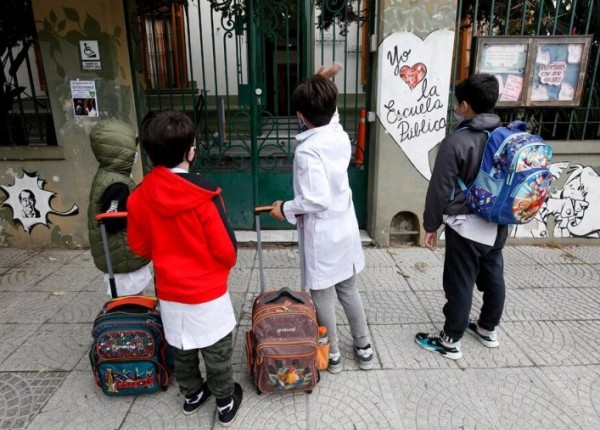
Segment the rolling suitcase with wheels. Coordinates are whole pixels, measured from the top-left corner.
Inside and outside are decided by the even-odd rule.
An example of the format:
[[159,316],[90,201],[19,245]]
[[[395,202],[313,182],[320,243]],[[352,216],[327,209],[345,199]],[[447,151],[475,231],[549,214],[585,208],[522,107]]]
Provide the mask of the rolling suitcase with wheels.
[[167,389],[172,368],[170,364],[170,347],[165,339],[157,298],[150,296],[133,296],[117,297],[117,290],[111,262],[104,219],[126,217],[126,211],[98,214],[106,259],[112,299],[105,303],[94,322],[92,332],[93,342],[89,355],[96,385],[108,396],[139,395]]
[[272,207],[256,207],[255,212],[261,293],[254,299],[252,307],[252,329],[246,333],[246,353],[249,372],[259,394],[263,392],[268,393],[303,391],[310,393],[319,381],[319,371],[316,364],[318,341],[318,325],[314,305],[310,295],[306,291],[304,279],[304,260],[302,236],[302,217],[298,217],[298,232],[302,279],[302,292],[294,291],[286,287],[279,290],[265,291],[262,248],[260,232],[260,213],[270,211]]

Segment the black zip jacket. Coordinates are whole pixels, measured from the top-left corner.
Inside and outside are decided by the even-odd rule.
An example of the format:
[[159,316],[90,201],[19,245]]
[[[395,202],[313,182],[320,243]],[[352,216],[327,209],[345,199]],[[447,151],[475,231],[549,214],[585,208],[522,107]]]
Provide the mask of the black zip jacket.
[[[473,182],[478,173],[486,141],[488,136],[485,130],[492,131],[501,125],[500,119],[496,114],[484,113],[463,121],[458,125],[456,131],[448,135],[441,143],[437,156],[427,192],[423,217],[423,226],[426,232],[432,232],[437,231],[443,221],[443,215],[471,214],[471,210],[465,202],[464,194],[457,183],[456,179],[458,175],[468,187]],[[454,200],[450,199],[454,189]]]

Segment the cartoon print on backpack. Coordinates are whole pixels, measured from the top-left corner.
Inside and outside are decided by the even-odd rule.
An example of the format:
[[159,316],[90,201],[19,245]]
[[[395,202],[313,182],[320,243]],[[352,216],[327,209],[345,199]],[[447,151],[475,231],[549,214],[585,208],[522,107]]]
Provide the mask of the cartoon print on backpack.
[[499,127],[489,134],[479,172],[473,183],[468,188],[459,176],[456,180],[465,194],[467,201],[474,213],[492,222],[500,224],[523,224],[533,219],[540,209],[548,194],[553,179],[549,168],[553,150],[541,137],[526,132],[525,123],[516,121],[505,127]]

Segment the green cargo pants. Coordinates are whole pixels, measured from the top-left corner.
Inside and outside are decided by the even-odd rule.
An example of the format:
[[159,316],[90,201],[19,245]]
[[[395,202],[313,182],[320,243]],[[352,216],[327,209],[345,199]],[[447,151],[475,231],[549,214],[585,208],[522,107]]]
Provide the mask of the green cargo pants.
[[208,387],[216,399],[220,399],[227,398],[233,394],[234,388],[233,372],[231,360],[233,351],[232,337],[232,333],[230,333],[214,344],[205,348],[186,350],[174,348],[174,361],[175,373],[181,394],[185,396],[191,396],[200,390],[204,381],[199,366],[200,363],[199,356],[200,351],[205,362],[206,372],[206,378]]

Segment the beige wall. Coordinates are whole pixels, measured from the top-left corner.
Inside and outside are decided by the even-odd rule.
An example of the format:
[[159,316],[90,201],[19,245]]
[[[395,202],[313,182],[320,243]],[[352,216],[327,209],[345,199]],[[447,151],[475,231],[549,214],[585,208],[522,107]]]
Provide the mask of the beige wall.
[[[47,217],[41,216],[40,223],[29,225],[29,232],[8,204],[0,205],[0,245],[17,247],[54,246],[70,247],[87,246],[87,210],[90,185],[97,168],[97,163],[90,149],[88,135],[91,128],[103,118],[119,118],[136,126],[134,100],[122,0],[102,0],[91,2],[72,0],[32,0],[38,31],[58,143],[58,147],[0,147],[0,184],[6,192],[0,194],[0,203],[15,203],[15,193],[19,188],[36,184],[24,172],[37,175],[38,197],[48,201],[39,203],[46,209]],[[78,116],[74,113],[70,81],[78,80],[95,81],[98,113],[98,118]],[[79,40],[98,40],[102,70],[93,72],[82,71],[79,50]],[[138,163],[135,173],[136,180],[141,178],[141,167]],[[73,215],[76,206],[79,212]],[[9,190],[9,197],[3,196]]]
[[[424,199],[429,181],[417,171],[409,159],[383,127],[380,121],[376,120],[370,148],[370,182],[369,225],[368,229],[371,236],[378,246],[389,246],[392,218],[401,211],[411,213],[418,217],[419,221],[415,228],[420,229],[421,220],[424,204]],[[379,2],[377,44],[394,32],[411,32],[423,39],[435,30],[445,29],[454,30],[456,11],[456,2],[451,0],[425,0],[415,1],[411,0],[397,1],[384,0]],[[375,74],[376,78],[375,87],[380,84],[381,77],[376,69]]]

